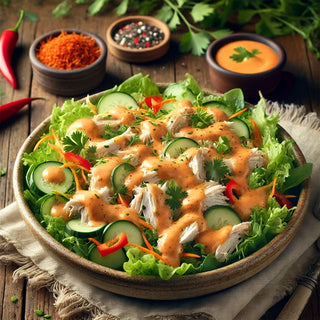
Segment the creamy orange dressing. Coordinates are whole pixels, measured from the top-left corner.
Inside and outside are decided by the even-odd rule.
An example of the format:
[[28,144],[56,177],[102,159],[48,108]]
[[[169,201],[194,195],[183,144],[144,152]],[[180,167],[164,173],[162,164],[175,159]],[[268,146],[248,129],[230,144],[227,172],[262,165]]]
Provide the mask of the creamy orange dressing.
[[159,248],[162,254],[163,258],[167,261],[169,265],[176,267],[180,265],[180,256],[182,252],[182,247],[180,243],[180,238],[185,228],[194,222],[196,222],[200,231],[204,230],[206,226],[206,222],[203,216],[196,214],[190,213],[184,215],[178,220],[165,230],[160,239],[160,243]]
[[68,221],[70,220],[70,216],[68,212],[64,209],[65,204],[61,202],[57,201],[58,202],[55,202],[51,208],[50,215],[53,217],[62,217],[64,221]]
[[110,115],[112,120],[120,120],[122,124],[128,126],[132,124],[136,119],[134,113],[126,108],[121,106],[116,106],[118,107],[113,107],[112,109],[108,110],[107,114]]
[[[251,74],[263,72],[271,69],[277,65],[279,61],[279,57],[273,49],[266,45],[260,42],[248,40],[239,40],[227,44],[221,47],[217,52],[215,58],[218,64],[222,67],[228,70],[239,73],[247,74]],[[240,62],[238,62],[230,58],[234,54],[238,53],[234,50],[239,47],[243,47],[250,52],[255,49],[259,50],[259,53],[253,57],[247,58]]]
[[103,163],[97,166],[92,168],[92,175],[94,176],[95,182],[95,186],[98,190],[106,186],[111,187],[110,177],[113,169],[122,162],[120,158],[116,157],[110,157],[105,159],[105,163]]
[[58,166],[50,166],[52,167],[47,167],[42,173],[42,177],[46,182],[51,183],[59,184],[64,182],[65,180],[65,174],[63,170],[63,168],[61,168]]
[[216,122],[222,121],[226,121],[228,120],[228,116],[225,113],[225,112],[220,109],[212,107],[210,107],[206,109],[206,110],[208,114],[212,114]]
[[122,205],[113,205],[105,202],[102,198],[97,192],[86,190],[80,190],[74,195],[73,199],[77,200],[86,208],[89,219],[89,225],[93,226],[97,226],[101,225],[105,223],[109,223],[118,220],[129,220],[139,226],[139,218],[137,212],[134,210],[126,207]]
[[219,245],[224,243],[228,238],[232,229],[232,228],[231,224],[226,226],[221,228],[222,229],[216,230],[208,229],[201,233],[196,236],[195,240],[197,243],[201,243],[204,244],[204,247],[207,254],[212,253],[214,253]]
[[68,129],[68,133],[72,132],[77,130],[82,131],[86,134],[91,141],[102,141],[106,140],[102,138],[100,136],[100,131],[98,127],[94,121],[92,119],[88,118],[81,118],[72,123],[70,127]]
[[[95,188],[111,187],[110,176],[114,167],[124,161],[123,157],[130,155],[137,155],[139,160],[135,169],[129,173],[124,182],[128,190],[128,195],[132,195],[133,189],[145,181],[145,172],[154,172],[158,178],[164,181],[174,179],[182,189],[189,193],[183,201],[180,211],[182,215],[177,221],[173,222],[170,207],[165,203],[166,195],[156,184],[149,183],[149,187],[155,199],[156,230],[161,237],[159,243],[159,249],[163,257],[173,266],[179,266],[182,248],[179,242],[184,229],[193,222],[197,222],[200,232],[196,238],[197,242],[204,244],[207,252],[215,252],[216,248],[226,240],[231,232],[232,226],[227,226],[219,230],[213,230],[209,229],[203,216],[205,192],[205,183],[197,178],[190,167],[189,162],[200,149],[191,147],[176,159],[170,160],[159,157],[165,146],[161,140],[167,132],[167,122],[161,120],[147,119],[135,128],[138,133],[142,131],[149,136],[149,143],[145,144],[141,142],[128,147],[128,141],[118,137],[114,140],[124,149],[117,156],[106,158],[107,163],[95,167],[91,170],[95,180]],[[247,177],[250,173],[248,162],[251,153],[251,149],[243,147],[238,136],[231,131],[226,123],[227,117],[223,111],[211,107],[208,111],[213,114],[216,122],[204,129],[193,128],[186,126],[179,130],[179,135],[188,137],[197,141],[217,141],[220,136],[226,136],[229,140],[232,152],[223,156],[218,154],[215,147],[209,146],[204,153],[204,161],[225,157],[232,159],[232,174],[235,180],[242,186],[240,197],[233,206],[245,222],[250,218],[251,209],[255,206],[265,206],[268,198],[269,186],[253,190],[248,187]],[[139,225],[138,214],[135,210],[128,208],[123,205],[112,205],[105,202],[96,191],[78,191],[73,197],[86,207],[91,225],[95,226],[121,219],[129,220]],[[80,119],[71,126],[72,128],[82,127],[92,140],[98,139],[96,125],[85,119]],[[128,123],[132,120],[130,112],[117,107],[112,113],[112,118],[118,118]],[[181,107],[192,107],[190,102],[183,101],[176,103]],[[174,113],[179,114],[178,109]]]

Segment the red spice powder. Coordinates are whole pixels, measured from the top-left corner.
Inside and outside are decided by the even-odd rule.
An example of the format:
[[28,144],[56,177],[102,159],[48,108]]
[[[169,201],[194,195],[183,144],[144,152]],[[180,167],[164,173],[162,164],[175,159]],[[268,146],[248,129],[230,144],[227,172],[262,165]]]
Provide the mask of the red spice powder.
[[92,37],[81,34],[74,33],[68,33],[62,30],[58,36],[51,36],[47,39],[41,42],[36,54],[37,58],[43,63],[52,68],[66,70],[71,70],[86,67],[96,61],[101,54],[101,50]]

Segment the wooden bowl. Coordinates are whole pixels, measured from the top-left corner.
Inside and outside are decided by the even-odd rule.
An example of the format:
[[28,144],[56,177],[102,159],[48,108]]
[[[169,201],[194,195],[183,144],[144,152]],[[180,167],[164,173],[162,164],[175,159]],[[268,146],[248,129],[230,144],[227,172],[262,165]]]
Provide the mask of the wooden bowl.
[[[111,269],[94,263],[81,257],[67,249],[53,238],[49,234],[39,223],[25,200],[23,193],[23,172],[22,157],[25,152],[30,152],[43,133],[48,131],[50,116],[32,132],[20,149],[14,166],[13,179],[14,194],[22,217],[37,239],[52,255],[56,255],[69,264],[71,268],[83,271],[85,275],[84,279],[89,279],[90,284],[107,291],[130,297],[155,300],[172,300],[202,296],[228,288],[253,276],[274,261],[287,246],[297,231],[306,212],[310,186],[308,179],[303,183],[295,212],[282,233],[277,236],[262,248],[246,258],[222,268],[198,274],[175,277],[169,280],[162,280],[156,277],[146,276],[129,276],[124,272]],[[305,163],[305,159],[298,146],[294,144],[294,151],[297,162],[300,166]],[[280,133],[283,139],[292,140],[290,136],[280,127]],[[97,101],[103,92],[90,97],[90,101]]]
[[[158,59],[167,53],[169,48],[170,32],[169,26],[160,20],[150,16],[138,16],[128,16],[117,20],[109,26],[107,30],[106,37],[109,52],[114,56],[119,59],[128,62],[142,63],[147,62]],[[118,44],[114,39],[114,35],[116,31],[128,24],[132,22],[136,23],[140,21],[159,28],[164,34],[164,38],[159,44],[152,47],[140,49],[124,47],[124,46]]]
[[64,96],[76,96],[88,92],[98,86],[102,81],[105,75],[106,69],[106,64],[107,48],[105,43],[102,38],[92,33],[74,29],[63,29],[68,33],[74,33],[81,34],[92,37],[96,42],[96,43],[101,49],[101,54],[97,60],[91,64],[83,68],[68,70],[62,70],[51,68],[39,61],[36,55],[36,51],[42,41],[50,37],[58,36],[61,32],[61,30],[56,30],[43,35],[35,40],[31,46],[29,52],[29,56],[31,63],[34,77],[39,84],[47,91],[54,94]]
[[[259,91],[265,96],[271,93],[278,87],[281,77],[281,71],[286,62],[286,54],[283,48],[274,41],[265,37],[251,33],[236,33],[214,41],[208,48],[206,54],[206,59],[209,66],[209,72],[211,80],[217,91],[225,92],[233,88],[241,88],[246,99],[256,98],[259,97]],[[223,46],[238,40],[250,40],[262,43],[274,50],[279,59],[277,64],[272,68],[267,71],[247,74],[235,72],[228,70],[222,67],[217,63],[216,56],[217,51]]]

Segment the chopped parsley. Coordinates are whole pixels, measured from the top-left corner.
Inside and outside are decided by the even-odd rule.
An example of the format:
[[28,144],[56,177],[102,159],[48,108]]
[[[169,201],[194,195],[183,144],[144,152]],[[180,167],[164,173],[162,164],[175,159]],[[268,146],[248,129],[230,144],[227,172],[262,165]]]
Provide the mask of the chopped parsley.
[[76,130],[71,133],[71,134],[67,136],[62,139],[63,148],[65,152],[72,152],[76,154],[80,154],[80,152],[84,149],[86,144],[89,139],[82,131],[78,130]]
[[229,139],[225,136],[220,136],[218,141],[214,143],[215,146],[217,151],[219,154],[223,154],[230,153],[232,151],[232,147],[230,145]]
[[124,125],[119,125],[121,126],[117,129],[113,129],[109,126],[111,125],[107,125],[105,129],[105,131],[103,137],[107,139],[111,139],[124,133],[128,128],[128,126]]
[[208,160],[210,161],[205,162],[206,176],[207,180],[213,180],[218,182],[221,183],[225,182],[226,178],[225,177],[226,175],[230,175],[231,173],[229,169],[222,159],[215,158],[212,160]]

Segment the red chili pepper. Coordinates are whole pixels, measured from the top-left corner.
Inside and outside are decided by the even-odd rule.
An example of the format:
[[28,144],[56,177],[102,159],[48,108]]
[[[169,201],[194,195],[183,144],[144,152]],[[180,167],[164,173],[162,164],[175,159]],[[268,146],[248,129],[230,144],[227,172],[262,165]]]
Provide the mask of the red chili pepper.
[[103,243],[99,243],[96,239],[92,238],[89,238],[89,240],[95,243],[100,254],[103,257],[109,254],[113,253],[122,248],[128,244],[128,239],[126,233],[123,232],[118,235],[113,239],[110,240]]
[[77,154],[76,154],[72,152],[65,152],[64,155],[65,159],[68,161],[74,162],[75,163],[79,165],[80,165],[88,170],[90,170],[92,166],[90,162],[86,159]]
[[22,21],[24,14],[23,9],[20,14],[19,21],[13,29],[8,29],[3,32],[0,38],[0,71],[4,77],[12,86],[15,90],[18,86],[14,71],[11,64],[12,54],[16,45],[18,38],[18,29]]
[[42,98],[36,97],[38,98],[25,98],[14,101],[0,106],[0,123],[8,119],[12,116],[16,114],[21,109],[25,106],[29,104],[31,101],[39,99],[44,99]]
[[277,201],[281,207],[285,206],[286,205],[288,209],[292,208],[293,206],[291,202],[285,195],[281,193],[276,189],[275,188],[274,196]]
[[229,199],[231,203],[235,203],[236,200],[240,193],[241,187],[236,181],[232,180],[230,180],[226,185],[226,195]]

